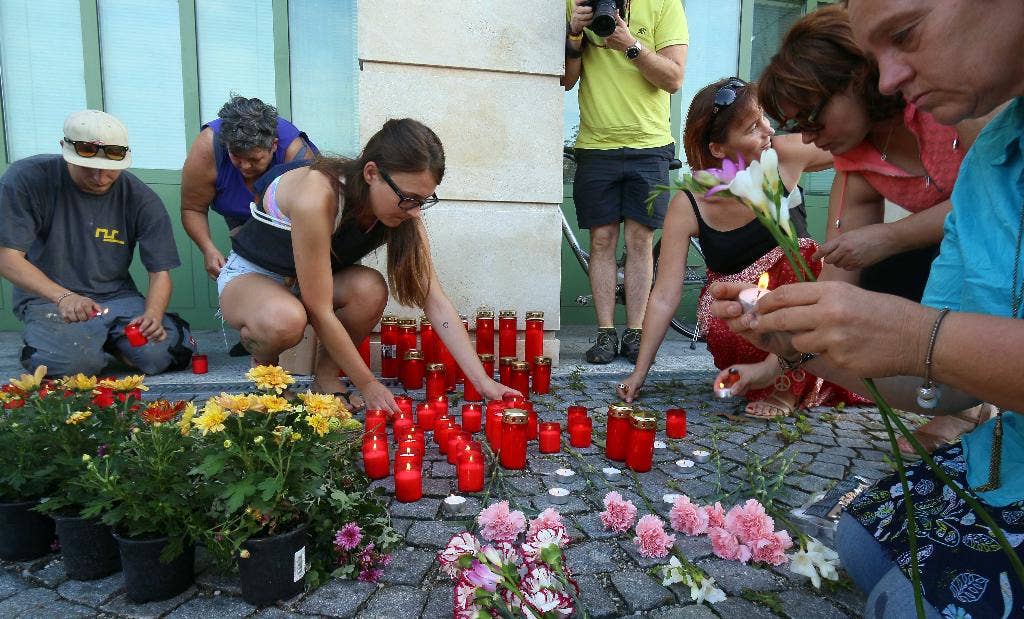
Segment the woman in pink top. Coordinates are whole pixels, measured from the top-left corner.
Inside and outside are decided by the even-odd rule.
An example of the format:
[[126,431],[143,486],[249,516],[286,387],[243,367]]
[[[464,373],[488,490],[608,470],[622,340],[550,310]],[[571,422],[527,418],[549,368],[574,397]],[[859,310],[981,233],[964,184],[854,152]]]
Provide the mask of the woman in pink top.
[[[975,120],[956,127],[943,126],[900,96],[884,95],[878,91],[878,68],[854,43],[845,8],[831,5],[808,14],[794,25],[759,80],[759,97],[767,115],[777,120],[782,131],[801,132],[804,140],[832,153],[836,173],[830,197],[826,239],[814,257],[825,260],[820,279],[845,280],[870,289],[920,301],[932,262],[942,238],[944,220],[951,207],[950,198],[961,161],[984,122]],[[974,408],[957,416],[937,417],[916,431],[916,436],[931,451],[988,418]],[[888,224],[884,220],[886,199],[911,213]],[[903,443],[900,450],[912,452],[908,444]]]

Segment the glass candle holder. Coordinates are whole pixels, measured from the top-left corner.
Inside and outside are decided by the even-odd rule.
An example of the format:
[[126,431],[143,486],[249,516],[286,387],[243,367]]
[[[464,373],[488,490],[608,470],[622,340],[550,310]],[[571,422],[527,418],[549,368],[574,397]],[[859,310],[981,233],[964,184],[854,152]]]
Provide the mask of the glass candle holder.
[[511,365],[518,360],[514,357],[507,357],[499,357],[499,382],[503,385],[508,386],[512,386],[511,379]]
[[447,388],[445,374],[445,366],[441,363],[433,363],[426,366],[426,400],[432,401],[439,397],[444,396]]
[[572,426],[575,420],[589,417],[589,412],[587,407],[579,405],[572,405],[567,408],[567,426]]
[[193,374],[206,374],[208,371],[208,357],[204,354],[193,354],[191,361],[191,366]]
[[483,368],[486,376],[493,379],[494,377],[494,355],[489,353],[479,353],[478,357]]
[[464,381],[463,397],[466,402],[479,402],[483,400],[475,385],[467,377]]
[[398,318],[392,315],[387,315],[382,318],[381,323],[380,335],[381,349],[381,376],[384,378],[393,378],[398,377],[399,363],[397,354],[398,342]]
[[447,347],[442,341],[438,340],[437,345],[438,349],[439,361],[444,366],[445,388],[445,392],[454,392],[456,383],[457,371],[457,365],[453,357]]
[[510,364],[510,382],[509,386],[518,391],[525,396],[529,393],[529,364],[523,361],[515,361]]
[[606,437],[606,457],[614,461],[625,462],[631,432],[630,419],[633,409],[625,404],[614,404],[608,407]]
[[503,468],[510,469],[525,469],[527,441],[526,427],[528,419],[527,412],[521,409],[505,409],[503,416],[501,435],[501,448],[500,461]]
[[403,359],[406,352],[416,349],[418,344],[417,331],[417,322],[413,319],[400,319],[398,322],[398,338],[397,357],[399,360]]
[[392,424],[393,433],[395,437],[407,434],[414,426],[413,416],[403,413],[396,414]]
[[408,414],[412,414],[413,410],[413,399],[409,396],[405,394],[401,394],[394,397],[398,407],[401,411]]
[[124,333],[129,342],[132,347],[140,347],[148,343],[148,339],[142,332],[140,326],[136,323],[130,323],[124,327]]
[[421,431],[426,432],[434,430],[437,416],[437,412],[430,402],[419,402],[416,407],[416,424]]
[[495,413],[502,411],[505,407],[502,401],[494,400],[487,402],[485,412],[485,436],[488,443],[493,444],[493,435],[496,425],[500,424],[500,420]]
[[375,441],[368,444],[364,444],[362,453],[365,473],[371,479],[381,479],[388,476],[390,468],[389,456],[386,443]]
[[423,455],[409,451],[398,451],[395,456],[395,470],[398,471],[409,467],[406,465],[411,465],[411,467],[422,471]]
[[527,440],[530,441],[537,440],[539,435],[539,420],[532,401],[527,400],[523,402],[522,408],[527,411],[528,415],[527,430]]
[[484,459],[482,454],[472,451],[464,451],[459,457],[457,468],[457,480],[459,492],[467,493],[472,492],[480,492],[483,490],[484,478]]
[[626,461],[626,465],[633,471],[643,473],[652,469],[655,436],[657,425],[657,418],[641,413],[635,413],[630,417],[631,431]]
[[403,386],[406,390],[416,390],[424,388],[425,368],[425,361],[423,353],[417,350],[411,350],[406,352],[402,361],[401,370],[401,378]]
[[456,424],[450,417],[445,416],[438,419],[435,426],[434,437],[435,442],[438,446],[440,454],[441,453],[446,455],[448,434]]
[[480,404],[474,403],[465,403],[462,407],[462,425],[465,431],[472,433],[480,432],[482,426],[481,423],[482,413]]
[[532,364],[537,357],[543,356],[544,352],[544,311],[527,311],[525,317],[525,339],[524,356],[526,360]]
[[685,409],[679,408],[673,408],[666,411],[666,434],[668,438],[678,439],[685,438],[687,433],[687,421]]
[[480,308],[476,314],[476,351],[480,354],[491,354],[493,363],[494,343],[494,311],[488,308]]
[[539,430],[539,449],[540,453],[557,453],[560,451],[561,439],[561,431],[559,422],[541,422]]
[[386,434],[387,420],[387,413],[379,409],[368,409],[365,416],[364,434],[368,436],[383,436]]
[[517,314],[515,310],[500,310],[499,317],[498,353],[499,357],[517,357]]
[[569,428],[570,440],[570,445],[578,448],[590,447],[592,443],[592,421],[590,417],[577,419],[576,423]]
[[433,363],[437,361],[437,357],[436,334],[429,319],[425,316],[421,316],[419,324],[420,340],[420,350],[422,351],[424,359],[426,363]]
[[458,458],[465,449],[466,444],[472,441],[472,435],[464,430],[457,432],[449,432],[447,458],[448,463],[453,465],[457,464]]
[[403,468],[396,470],[395,475],[395,498],[400,502],[414,502],[422,499],[422,473],[420,469],[413,466],[413,463],[407,462]]
[[489,441],[492,451],[499,453],[502,446],[502,436],[504,429],[503,416],[506,409],[495,412],[494,417],[495,423]]
[[551,358],[543,356],[538,356],[533,358],[532,378],[532,385],[533,393],[540,395],[548,394],[550,391],[550,385],[552,366],[552,362]]

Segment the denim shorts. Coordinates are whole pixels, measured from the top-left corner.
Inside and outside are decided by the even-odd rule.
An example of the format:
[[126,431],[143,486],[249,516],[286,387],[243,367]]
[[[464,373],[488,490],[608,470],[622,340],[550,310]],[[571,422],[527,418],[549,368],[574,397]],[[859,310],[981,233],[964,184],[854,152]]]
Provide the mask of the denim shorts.
[[217,278],[218,296],[222,295],[225,286],[235,278],[245,274],[256,273],[271,279],[287,287],[294,293],[298,294],[298,287],[294,280],[268,270],[246,259],[232,251],[229,255]]

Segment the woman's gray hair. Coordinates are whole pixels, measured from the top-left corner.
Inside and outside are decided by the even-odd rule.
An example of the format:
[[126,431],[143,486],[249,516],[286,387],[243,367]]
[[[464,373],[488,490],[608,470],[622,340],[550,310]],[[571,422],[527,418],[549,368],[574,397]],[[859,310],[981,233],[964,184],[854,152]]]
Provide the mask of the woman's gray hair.
[[223,105],[218,114],[222,122],[219,135],[222,144],[232,153],[245,153],[254,148],[270,149],[277,134],[277,124],[278,114],[275,107],[267,104],[257,98],[247,98],[237,95],[232,95],[231,99]]

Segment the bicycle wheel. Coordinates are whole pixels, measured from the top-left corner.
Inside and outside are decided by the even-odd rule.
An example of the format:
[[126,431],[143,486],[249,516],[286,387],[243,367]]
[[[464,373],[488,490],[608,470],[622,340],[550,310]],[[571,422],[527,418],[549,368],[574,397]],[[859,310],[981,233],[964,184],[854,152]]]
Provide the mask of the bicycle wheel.
[[[691,340],[691,348],[695,347],[694,343],[699,340],[703,341],[704,337],[699,331],[696,319],[696,309],[700,293],[706,283],[706,269],[703,264],[703,253],[698,240],[691,237],[690,242],[691,247],[701,259],[701,265],[687,265],[684,277],[682,296],[679,303],[686,309],[688,315],[692,320],[682,320],[674,317],[670,323],[671,328],[678,333]],[[661,246],[661,239],[653,247],[654,274],[655,282],[657,277]]]

